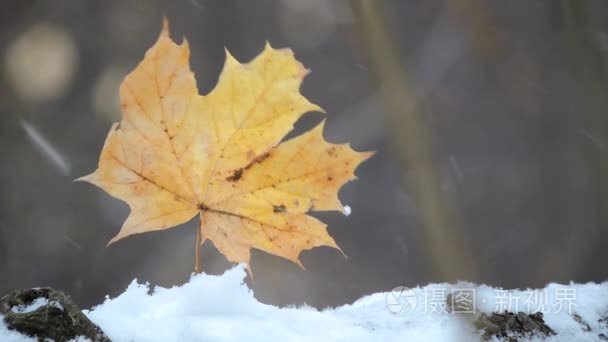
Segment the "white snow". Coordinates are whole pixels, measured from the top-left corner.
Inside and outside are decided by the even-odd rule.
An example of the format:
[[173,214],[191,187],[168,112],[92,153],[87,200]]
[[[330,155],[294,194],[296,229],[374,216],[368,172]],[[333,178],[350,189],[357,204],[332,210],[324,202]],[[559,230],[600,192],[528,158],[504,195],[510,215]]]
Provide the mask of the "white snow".
[[[457,303],[469,303],[456,310],[464,311],[476,308],[477,312],[520,311],[531,313],[543,310],[545,322],[558,333],[547,341],[598,341],[600,332],[608,336],[608,323],[597,322],[600,318],[608,316],[608,282],[601,284],[550,284],[542,290],[506,290],[468,283],[448,284],[435,284],[404,290],[397,288],[390,292],[373,294],[362,298],[352,304],[320,311],[310,307],[290,307],[282,308],[258,302],[244,283],[245,271],[243,266],[237,266],[220,276],[194,275],[188,283],[168,289],[157,286],[150,294],[148,286],[133,281],[124,293],[113,299],[106,298],[105,302],[84,313],[94,322],[100,326],[113,341],[157,342],[188,341],[367,341],[474,341],[480,338],[471,323],[473,315],[459,312],[449,313],[445,304],[447,295],[452,293],[452,298],[469,299]],[[0,341],[27,341],[6,330],[0,319]],[[591,331],[586,332],[573,318],[574,312],[590,325]],[[474,294],[466,298],[463,293]]]
[[27,337],[17,332],[8,329],[4,323],[4,319],[2,314],[0,314],[0,341],[5,342],[37,342],[38,340],[34,338]]
[[55,301],[50,301],[49,305],[57,308],[61,310],[62,312],[64,309],[60,302]]
[[21,305],[11,307],[11,311],[17,313],[27,313],[35,311],[40,308],[47,305],[48,304],[48,299],[43,297],[39,297],[41,298],[37,298],[28,305],[27,306]]

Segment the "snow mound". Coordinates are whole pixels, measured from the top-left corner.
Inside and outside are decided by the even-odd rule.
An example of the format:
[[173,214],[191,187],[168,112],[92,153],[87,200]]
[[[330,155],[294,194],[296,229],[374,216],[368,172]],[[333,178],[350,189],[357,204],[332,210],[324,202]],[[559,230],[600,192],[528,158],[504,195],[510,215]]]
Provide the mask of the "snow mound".
[[[528,313],[543,311],[545,322],[558,334],[547,339],[549,341],[600,341],[600,334],[608,335],[608,320],[602,321],[608,314],[608,282],[601,284],[549,284],[545,289],[529,290],[506,290],[468,283],[446,284],[432,284],[412,289],[398,287],[387,293],[378,293],[364,297],[352,304],[320,311],[307,306],[282,308],[258,302],[243,281],[246,274],[243,266],[238,266],[219,276],[193,275],[188,283],[168,289],[157,286],[152,292],[148,286],[133,280],[124,293],[113,299],[107,298],[104,303],[84,312],[94,323],[98,324],[113,341],[157,342],[186,341],[346,341],[476,341],[481,337],[472,324],[474,315],[465,311],[474,308],[475,312],[520,311]],[[13,342],[29,340],[7,330],[0,319],[0,340]],[[457,300],[463,299],[468,300],[468,307]]]
[[169,289],[156,288],[150,296],[148,286],[132,282],[124,293],[114,299],[108,299],[102,304],[85,313],[92,321],[100,326],[113,341],[243,341],[383,341],[426,340],[453,341],[457,335],[467,339],[474,338],[472,331],[447,315],[438,315],[399,317],[390,312],[386,305],[386,294],[376,294],[362,298],[353,304],[321,311],[310,307],[280,308],[258,302],[244,283],[245,271],[242,266],[237,266],[218,277],[202,274],[193,276],[187,284]]
[[[563,285],[551,284],[540,290],[505,290],[465,283],[451,284],[433,284],[410,290],[416,299],[415,307],[397,296],[407,294],[403,291],[374,294],[364,297],[352,304],[320,311],[310,307],[282,308],[259,303],[244,283],[245,271],[242,266],[237,266],[220,276],[194,275],[187,284],[169,289],[156,287],[151,295],[148,286],[132,282],[123,294],[114,299],[108,299],[102,304],[85,313],[115,341],[270,341],[445,341],[474,341],[480,338],[465,314],[448,313],[445,306],[447,294],[464,289],[475,293],[475,306],[478,311],[489,313],[497,309],[529,312],[545,311],[544,320],[557,334],[550,341],[597,341],[600,333],[608,334],[598,321],[608,313],[608,284]],[[574,318],[573,312],[590,325],[591,330],[586,332]]]

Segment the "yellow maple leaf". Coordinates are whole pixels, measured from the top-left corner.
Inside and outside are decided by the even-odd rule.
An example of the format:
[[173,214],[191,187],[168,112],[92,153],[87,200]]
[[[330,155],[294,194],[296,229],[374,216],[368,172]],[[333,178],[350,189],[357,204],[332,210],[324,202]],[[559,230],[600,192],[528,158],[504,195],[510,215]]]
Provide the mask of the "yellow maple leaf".
[[306,112],[323,110],[300,95],[299,87],[307,71],[294,57],[290,49],[274,49],[267,44],[262,53],[249,63],[241,64],[226,51],[226,61],[216,87],[206,96],[199,95],[194,76],[189,67],[189,48],[186,40],[178,46],[170,37],[166,20],[160,35],[141,63],[125,78],[120,88],[123,117],[121,122],[113,125],[106,139],[96,172],[79,179],[96,185],[129,205],[131,212],[120,231],[108,244],[131,235],[170,228],[200,216],[199,243],[209,240],[231,261],[249,264],[251,247],[289,259],[301,265],[298,258],[301,251],[318,246],[339,248],[327,232],[325,224],[306,213],[311,210],[344,210],[337,196],[339,188],[347,181],[355,178],[354,171],[359,164],[371,156],[374,152],[356,152],[346,144],[337,145],[326,142],[322,137],[323,123],[306,133],[279,144],[300,117]]

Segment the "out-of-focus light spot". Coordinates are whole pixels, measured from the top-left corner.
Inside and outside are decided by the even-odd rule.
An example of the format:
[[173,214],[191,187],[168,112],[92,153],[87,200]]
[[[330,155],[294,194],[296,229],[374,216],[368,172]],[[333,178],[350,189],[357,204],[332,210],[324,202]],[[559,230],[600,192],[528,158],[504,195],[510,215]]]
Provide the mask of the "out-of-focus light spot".
[[313,49],[321,45],[327,41],[335,29],[336,25],[336,17],[333,8],[329,2],[317,0],[306,1],[292,0],[283,0],[279,9],[280,26],[283,34],[291,43],[301,49]]
[[120,66],[112,65],[104,69],[98,76],[95,82],[92,94],[92,103],[96,113],[111,122],[115,122],[120,120],[120,109],[119,88],[127,72],[126,68]]
[[28,29],[9,45],[5,57],[5,71],[17,94],[25,101],[43,101],[55,98],[62,95],[70,84],[76,71],[78,60],[78,54],[76,46],[70,34],[60,27],[47,24],[36,24]]

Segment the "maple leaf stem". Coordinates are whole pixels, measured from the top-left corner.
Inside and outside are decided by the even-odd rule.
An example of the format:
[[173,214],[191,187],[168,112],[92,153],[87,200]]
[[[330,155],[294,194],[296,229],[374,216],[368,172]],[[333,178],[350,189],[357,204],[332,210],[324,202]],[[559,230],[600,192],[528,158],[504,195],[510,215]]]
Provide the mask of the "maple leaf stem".
[[197,274],[201,273],[200,258],[200,253],[201,239],[202,239],[201,235],[200,226],[198,226],[197,229],[197,233],[195,245],[195,273]]

